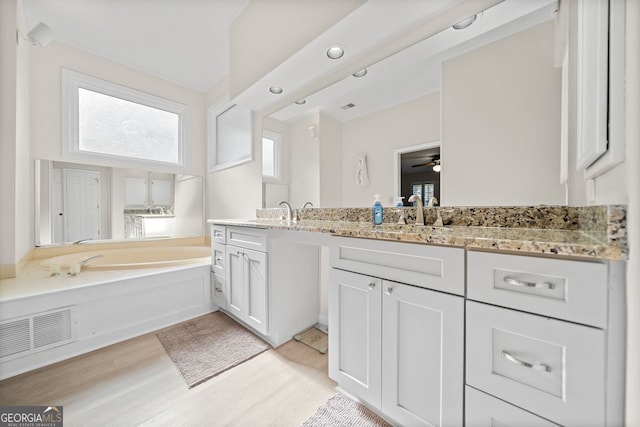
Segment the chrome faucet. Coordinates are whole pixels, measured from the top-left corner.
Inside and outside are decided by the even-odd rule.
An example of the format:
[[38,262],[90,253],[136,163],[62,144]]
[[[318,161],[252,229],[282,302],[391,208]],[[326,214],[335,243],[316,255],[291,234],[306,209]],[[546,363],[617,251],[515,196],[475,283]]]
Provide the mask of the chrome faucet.
[[[286,205],[287,209],[286,221],[291,221],[293,217],[293,211],[291,206],[288,202],[284,201],[279,202],[279,206]],[[281,219],[285,219],[286,218],[281,218]]]
[[72,243],[73,245],[77,245],[83,243],[83,242],[93,240],[92,238],[83,238],[85,239],[80,239],[73,242]]
[[302,208],[303,209],[305,209],[307,206],[314,207],[313,203],[309,201],[308,201],[306,202],[305,202]]
[[416,204],[416,223],[414,224],[424,226],[425,224],[423,208],[424,208],[422,201],[420,196],[414,194],[409,197],[408,202],[415,202]]
[[101,258],[105,256],[101,254],[100,254],[98,255],[97,255],[84,259],[77,264],[81,267],[85,265],[91,261],[95,259]]
[[77,276],[81,273],[82,267],[91,261],[98,258],[102,258],[104,255],[100,254],[82,260],[76,264],[73,264],[69,266],[69,275],[72,276]]

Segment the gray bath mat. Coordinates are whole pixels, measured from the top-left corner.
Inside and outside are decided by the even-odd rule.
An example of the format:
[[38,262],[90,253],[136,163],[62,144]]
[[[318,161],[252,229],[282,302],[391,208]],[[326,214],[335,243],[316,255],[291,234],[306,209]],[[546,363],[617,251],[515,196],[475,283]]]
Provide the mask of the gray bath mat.
[[301,427],[329,427],[342,426],[365,427],[391,427],[391,425],[363,405],[340,394],[335,394],[322,406],[317,410],[315,414],[303,423]]
[[170,357],[182,375],[189,388],[193,387],[225,371],[246,361],[267,350],[270,346],[228,316],[221,312],[214,312],[160,331],[156,335]]

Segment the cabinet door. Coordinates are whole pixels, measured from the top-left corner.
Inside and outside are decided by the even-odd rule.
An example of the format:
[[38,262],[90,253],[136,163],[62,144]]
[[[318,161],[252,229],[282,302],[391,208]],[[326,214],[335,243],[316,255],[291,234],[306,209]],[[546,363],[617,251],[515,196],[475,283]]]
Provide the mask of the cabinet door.
[[173,183],[171,180],[163,179],[151,179],[151,205],[161,205],[166,206],[173,205]]
[[464,332],[464,298],[388,281],[383,281],[382,310],[382,333],[383,337],[382,354],[382,411],[402,425],[423,426],[462,425],[463,404]]
[[226,288],[227,292],[226,299],[227,310],[232,314],[241,319],[244,308],[244,262],[243,249],[232,246],[227,246],[226,251],[226,281],[227,285]]
[[244,304],[243,320],[259,332],[266,335],[268,332],[268,295],[267,272],[267,254],[264,252],[255,251],[247,249],[242,249],[244,260],[244,295],[245,299]]
[[380,408],[381,385],[381,280],[363,275],[339,270],[332,268],[329,289],[329,349],[329,374],[344,390],[361,398],[373,406]]

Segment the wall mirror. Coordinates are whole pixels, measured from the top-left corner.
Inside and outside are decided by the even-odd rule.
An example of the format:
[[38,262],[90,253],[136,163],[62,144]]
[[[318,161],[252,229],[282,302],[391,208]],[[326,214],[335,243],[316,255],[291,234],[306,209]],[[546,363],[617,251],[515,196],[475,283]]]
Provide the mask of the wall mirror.
[[[383,204],[391,206],[396,195],[408,197],[407,188],[413,188],[402,181],[397,151],[440,140],[439,157],[441,182],[436,196],[443,205],[496,205],[565,204],[565,190],[560,181],[560,118],[562,71],[553,64],[556,1],[541,0],[527,2],[506,0],[474,16],[469,26],[460,29],[448,28],[361,71],[278,111],[263,120],[263,129],[283,133],[283,150],[289,150],[289,156],[282,168],[289,168],[288,179],[283,179],[291,202],[296,206],[309,199],[320,207],[370,206],[374,192],[383,195]],[[356,182],[357,162],[366,155],[369,184],[364,186]],[[310,138],[308,130],[312,125],[316,130],[316,139]]]
[[35,246],[57,245],[89,240],[116,240],[138,238],[201,236],[204,228],[203,180],[200,176],[180,175],[137,169],[110,167],[36,159],[35,164],[36,175],[34,192],[35,208]]

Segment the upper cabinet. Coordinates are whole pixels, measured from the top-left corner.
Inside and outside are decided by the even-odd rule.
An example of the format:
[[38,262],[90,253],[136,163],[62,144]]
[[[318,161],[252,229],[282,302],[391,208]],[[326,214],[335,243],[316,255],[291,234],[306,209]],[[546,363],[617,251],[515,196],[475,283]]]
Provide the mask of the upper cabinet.
[[568,13],[564,8],[575,7],[574,15],[577,21],[576,29],[577,119],[577,153],[576,166],[578,170],[585,170],[586,178],[593,178],[624,161],[624,80],[616,77],[624,75],[625,24],[624,15],[625,2],[605,0],[580,0],[574,3],[561,3],[561,16]]

